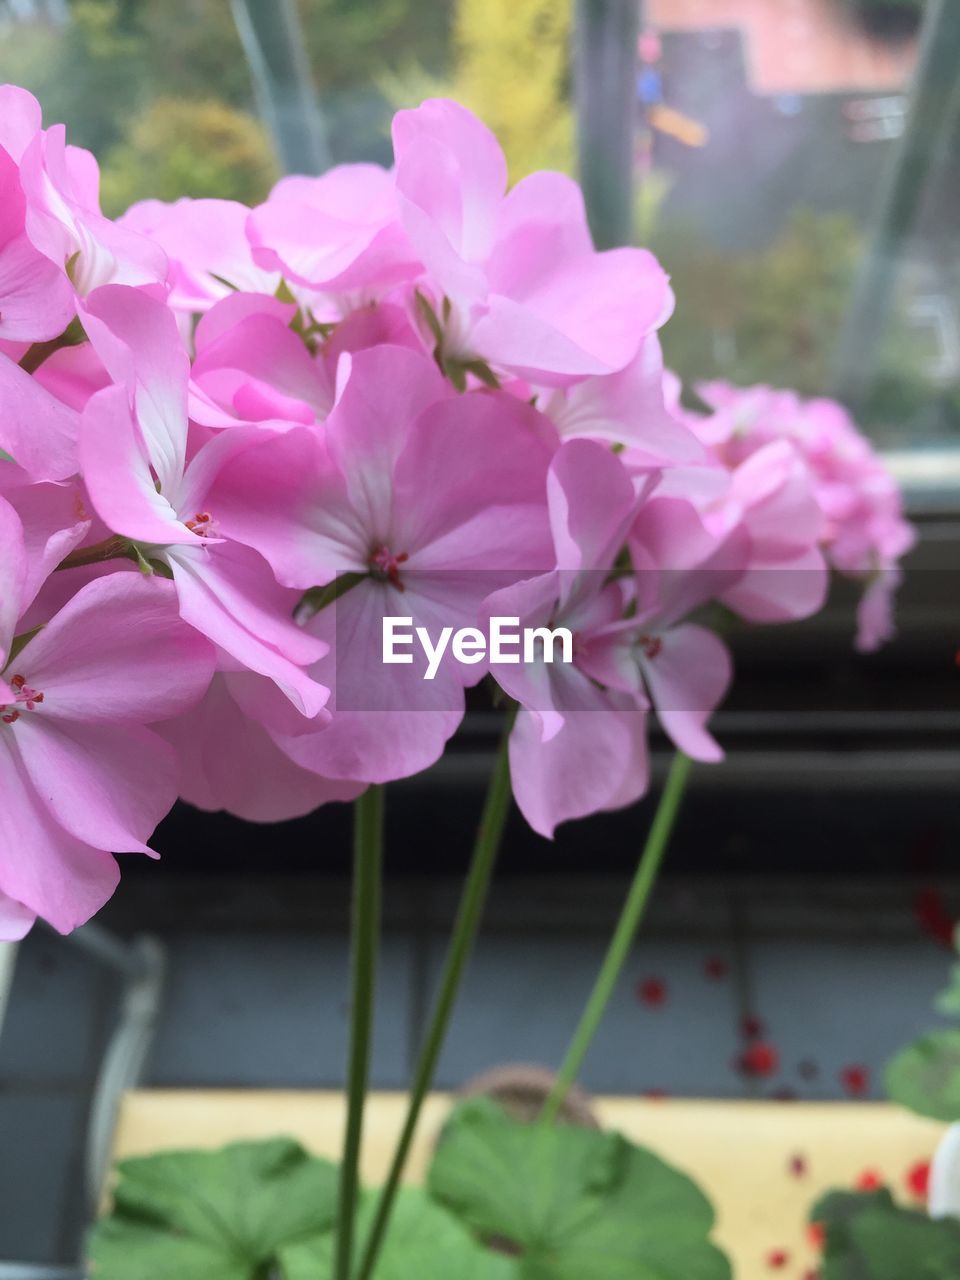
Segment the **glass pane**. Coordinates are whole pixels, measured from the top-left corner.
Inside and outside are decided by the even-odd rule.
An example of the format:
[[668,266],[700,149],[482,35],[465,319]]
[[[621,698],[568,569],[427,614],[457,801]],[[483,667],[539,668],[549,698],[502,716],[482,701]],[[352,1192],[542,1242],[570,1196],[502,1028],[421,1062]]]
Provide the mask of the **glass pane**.
[[[960,24],[956,6],[893,0],[649,0],[638,48],[638,238],[656,251],[672,274],[679,302],[663,336],[668,359],[687,382],[714,377],[795,387],[805,394],[836,393],[852,402],[865,429],[886,448],[960,443],[960,260],[957,256],[956,212],[960,165],[960,105],[955,71],[960,62]],[[925,50],[920,27],[938,20],[936,52]],[[924,117],[911,119],[911,98]]]

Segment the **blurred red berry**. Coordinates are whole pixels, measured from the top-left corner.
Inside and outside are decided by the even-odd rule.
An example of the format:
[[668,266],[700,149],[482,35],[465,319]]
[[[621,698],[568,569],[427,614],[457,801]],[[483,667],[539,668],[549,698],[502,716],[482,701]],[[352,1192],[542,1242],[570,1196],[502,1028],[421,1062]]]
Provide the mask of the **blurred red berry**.
[[790,1255],[788,1251],[783,1249],[774,1249],[767,1254],[766,1261],[768,1267],[773,1270],[779,1270],[784,1268],[790,1263]]
[[658,1007],[663,1005],[667,998],[667,985],[661,978],[650,978],[638,982],[635,989],[636,999],[649,1007]]
[[884,1184],[882,1176],[875,1170],[869,1169],[861,1173],[857,1179],[855,1185],[857,1191],[864,1192],[868,1192],[880,1189]]
[[906,1181],[907,1187],[911,1195],[919,1200],[925,1201],[928,1195],[930,1172],[930,1161],[920,1161],[911,1167],[907,1174]]
[[809,1166],[807,1158],[801,1154],[794,1154],[789,1161],[788,1167],[791,1176],[798,1179],[805,1178],[808,1174],[809,1170]]
[[779,1068],[779,1053],[775,1046],[769,1043],[761,1041],[756,1041],[745,1049],[738,1059],[739,1070],[746,1075],[759,1078],[768,1077],[776,1073]]
[[760,1018],[753,1015],[747,1015],[743,1017],[741,1024],[741,1031],[744,1038],[753,1040],[761,1038],[765,1033],[766,1028],[764,1023]]
[[865,1066],[856,1064],[845,1067],[840,1074],[840,1081],[846,1092],[852,1096],[861,1096],[868,1091],[870,1082],[869,1069]]
[[729,970],[729,966],[726,960],[720,956],[711,956],[705,961],[704,970],[707,978],[717,981],[724,979],[728,974]]
[[826,1238],[826,1229],[823,1223],[819,1222],[813,1222],[808,1225],[807,1232],[807,1236],[811,1246],[819,1250],[823,1249]]

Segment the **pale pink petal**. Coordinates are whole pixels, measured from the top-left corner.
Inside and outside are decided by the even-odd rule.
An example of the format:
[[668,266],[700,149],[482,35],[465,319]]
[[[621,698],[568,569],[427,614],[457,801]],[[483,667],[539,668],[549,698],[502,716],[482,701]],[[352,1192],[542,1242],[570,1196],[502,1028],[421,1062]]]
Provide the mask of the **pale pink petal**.
[[389,172],[371,164],[339,165],[317,178],[294,176],[280,180],[268,200],[253,211],[246,226],[255,261],[264,269],[279,271],[289,280],[314,288],[343,292],[383,288],[413,277],[419,266],[398,220],[393,181]]
[[198,538],[182,522],[167,496],[157,490],[146,444],[131,411],[128,393],[122,386],[111,386],[93,395],[83,412],[80,449],[84,477],[91,500],[97,512],[107,525],[118,533],[137,541],[163,546],[173,544],[197,544]]
[[665,321],[673,304],[666,275],[653,256],[641,249],[618,249],[568,262],[529,291],[491,294],[488,313],[475,325],[470,339],[480,355],[531,380],[560,386],[577,377],[620,371],[635,357],[645,336]]
[[328,780],[295,764],[275,744],[265,729],[241,710],[230,694],[232,676],[217,676],[207,696],[194,711],[161,727],[162,734],[177,750],[180,767],[180,794],[185,800],[204,810],[225,810],[250,822],[276,822],[302,816],[330,801],[353,800],[365,784]]
[[131,572],[109,574],[85,585],[21,651],[16,667],[31,686],[45,693],[42,715],[93,724],[142,723],[179,714],[201,696],[212,676],[215,658],[210,645],[179,619],[173,583]]
[[408,215],[413,208],[427,214],[435,237],[442,236],[459,257],[468,263],[483,261],[492,248],[497,215],[507,187],[507,165],[496,137],[478,118],[456,102],[443,99],[427,99],[415,110],[400,110],[394,117],[392,130],[397,167],[396,174],[397,189],[403,200],[405,225],[428,269],[434,246],[422,241],[426,223],[412,223]]
[[27,569],[21,591],[21,611],[25,611],[32,602],[44,581],[65,557],[84,540],[91,527],[91,519],[84,506],[82,492],[78,483],[61,484],[42,483],[8,491],[7,498],[17,512],[22,526]]
[[251,670],[274,680],[304,715],[312,718],[324,708],[330,691],[308,676],[301,665],[316,660],[325,648],[295,625],[292,619],[293,605],[289,594],[277,585],[265,561],[252,551],[237,544],[225,543],[209,550],[175,549],[170,556],[182,618]]
[[[588,815],[620,801],[637,766],[635,734],[643,734],[644,715],[640,710],[625,714],[613,708],[603,693],[575,669],[555,667],[555,678],[565,682],[562,699],[567,711],[561,730],[545,741],[535,717],[521,707],[511,736],[509,749],[514,798],[533,830],[550,839],[559,823]],[[642,790],[645,777],[634,780]]]
[[18,942],[25,937],[32,927],[36,920],[36,913],[0,891],[0,943]]
[[815,548],[793,558],[784,558],[775,563],[754,563],[735,586],[723,592],[720,598],[722,602],[748,620],[760,623],[773,623],[795,621],[816,614],[824,606],[829,586],[829,575],[822,553]]
[[58,824],[80,841],[113,851],[149,853],[146,842],[177,798],[178,769],[173,749],[155,734],[136,725],[73,723],[40,710],[22,715],[13,728],[25,771]]
[[79,417],[75,412],[57,400],[8,357],[0,354],[0,403],[4,407],[0,417],[0,448],[13,458],[32,480],[63,480],[75,474],[79,468],[77,445],[79,430]]
[[64,272],[35,250],[25,235],[20,235],[0,246],[0,339],[32,342],[45,341],[57,337],[69,324],[76,312],[73,291]]
[[13,734],[0,733],[0,793],[5,797],[0,809],[0,892],[46,920],[62,933],[67,933],[86,922],[111,897],[119,880],[119,869],[112,855],[76,839],[56,823],[23,767]]
[[423,680],[424,663],[418,657],[413,665],[382,665],[382,617],[393,609],[408,609],[407,601],[394,602],[399,593],[385,584],[363,582],[317,615],[309,626],[312,632],[328,641],[332,653],[311,669],[312,676],[331,685],[331,723],[315,732],[293,736],[273,735],[281,749],[301,766],[328,777],[368,782],[383,782],[420,772],[435,762],[462,719],[464,704],[462,676],[445,663],[434,682]]
[[27,146],[42,128],[42,114],[40,106],[35,97],[26,90],[12,84],[0,85],[0,144],[15,161],[19,162]]
[[732,665],[728,649],[715,634],[700,626],[687,624],[659,631],[655,637],[657,644],[650,651],[651,656],[641,656],[640,661],[657,715],[663,728],[679,748],[695,759],[715,763],[723,758],[723,751],[704,726],[726,693],[732,677]]
[[120,286],[110,286],[98,289],[88,297],[80,316],[93,346],[114,381],[125,385],[133,403],[151,464],[163,493],[169,497],[175,493],[184,469],[187,429],[187,387],[190,363],[181,341],[174,316],[168,306],[141,290]]
[[189,313],[204,312],[219,299],[231,296],[234,290],[249,290],[272,296],[280,282],[279,272],[264,270],[255,264],[246,232],[249,208],[230,200],[184,198],[170,204],[153,199],[134,204],[117,220],[120,226],[144,236],[165,250],[169,260],[170,306]]
[[[22,526],[16,511],[6,500],[0,497],[0,672],[3,669],[22,609],[23,590],[27,572],[27,563]],[[5,696],[0,688],[0,698]]]

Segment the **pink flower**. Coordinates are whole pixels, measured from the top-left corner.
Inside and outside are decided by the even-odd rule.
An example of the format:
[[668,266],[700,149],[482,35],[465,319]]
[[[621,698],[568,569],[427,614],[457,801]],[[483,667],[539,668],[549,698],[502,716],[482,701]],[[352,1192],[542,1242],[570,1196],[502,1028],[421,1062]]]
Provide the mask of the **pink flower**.
[[249,291],[273,296],[280,282],[279,271],[262,269],[254,261],[246,230],[250,209],[236,201],[183,198],[172,203],[149,199],[132,205],[116,222],[119,227],[148,239],[164,251],[168,260],[169,305],[179,312],[190,314],[205,312],[218,301],[228,297],[235,291]]
[[609,375],[588,377],[566,388],[549,388],[537,395],[536,404],[555,424],[562,438],[591,438],[629,447],[631,466],[643,469],[668,465],[703,465],[709,460],[707,451],[690,428],[669,410],[665,399],[663,359],[658,336],[653,332],[643,339],[637,354],[621,371]]
[[422,347],[403,309],[391,304],[360,308],[338,324],[331,334],[304,337],[292,327],[300,314],[297,306],[262,294],[234,293],[216,304],[199,322],[194,337],[196,356],[192,367],[190,411],[192,420],[216,428],[273,420],[306,424],[326,418],[335,400],[338,362],[343,355],[385,343],[405,345],[419,351]]
[[648,560],[638,584],[614,576],[614,569],[657,480],[631,476],[613,452],[594,442],[577,440],[565,443],[552,463],[547,484],[557,568],[490,595],[484,607],[488,616],[518,617],[522,627],[566,627],[573,636],[573,662],[491,663],[492,675],[521,704],[510,742],[511,772],[516,800],[533,829],[550,837],[558,822],[630,803],[644,793],[648,782],[646,723],[649,692],[664,727],[683,748],[702,759],[718,760],[721,751],[702,727],[729,683],[730,661],[722,643],[703,627],[677,623],[690,591],[666,591]]
[[657,495],[690,503],[701,517],[684,549],[685,564],[693,566],[697,555],[714,556],[718,546],[724,546],[723,568],[738,570],[716,594],[723,603],[751,622],[768,623],[792,621],[815,614],[824,603],[829,579],[820,546],[824,521],[815,497],[812,477],[802,457],[790,442],[781,440],[768,444],[729,470],[719,465],[695,468],[678,467],[666,470]]
[[324,706],[329,692],[306,675],[302,665],[316,660],[326,649],[296,626],[291,617],[296,598],[277,584],[266,563],[254,551],[220,536],[215,511],[207,510],[207,492],[224,456],[222,446],[232,447],[232,432],[207,444],[187,463],[188,426],[187,407],[188,359],[180,343],[172,311],[140,290],[110,285],[93,293],[82,311],[84,323],[93,345],[116,382],[92,397],[83,413],[81,448],[84,478],[95,509],[111,530],[144,547],[146,557],[167,567],[176,586],[181,616],[243,665],[276,681],[302,714],[313,718]]
[[104,218],[99,207],[99,168],[91,152],[67,145],[64,126],[58,124],[43,130],[39,104],[28,92],[11,85],[0,86],[0,146],[20,167],[20,185],[25,201],[25,230],[30,243],[62,272],[66,271],[79,297],[106,282],[158,286],[164,280],[167,268],[164,252],[147,239]]
[[813,496],[822,514],[821,543],[832,568],[865,584],[858,616],[857,648],[869,652],[893,636],[892,599],[900,580],[896,565],[915,543],[914,528],[904,519],[902,495],[894,476],[840,403],[823,398],[804,400],[794,392],[759,386],[741,389],[719,381],[698,386],[698,392],[714,411],[707,419],[688,414],[686,420],[726,466],[737,467],[773,442],[789,441],[811,471]]
[[196,355],[191,372],[191,417],[197,421],[216,428],[269,420],[311,423],[326,416],[334,401],[334,377],[325,363],[311,355],[303,339],[290,326],[298,307],[260,294],[234,293],[214,305],[199,322],[195,336]]
[[481,602],[491,588],[543,567],[550,554],[543,490],[546,469],[555,441],[548,423],[532,409],[504,394],[474,393],[457,396],[425,356],[399,347],[382,346],[353,355],[347,383],[324,428],[296,427],[280,435],[270,433],[226,464],[210,496],[225,532],[262,552],[285,585],[305,589],[333,583],[339,574],[358,575],[352,588],[317,613],[307,625],[331,650],[310,672],[331,686],[332,722],[315,733],[292,733],[279,724],[271,730],[275,740],[297,764],[331,778],[381,781],[415,772],[434,762],[463,716],[464,686],[478,681],[484,669],[444,662],[434,680],[424,681],[424,663],[385,667],[382,661],[382,620],[385,615],[408,616],[435,637],[442,627],[476,625]]
[[372,164],[349,164],[335,167],[319,177],[289,176],[278,181],[266,202],[251,212],[247,228],[254,260],[262,269],[281,273],[292,286],[321,292],[327,300],[317,299],[316,319],[336,320],[358,302],[378,301],[391,287],[414,278],[422,268],[400,222],[392,173]]
[[36,379],[31,377],[12,360],[0,352],[0,447],[11,461],[5,461],[0,456],[0,493],[10,485],[44,480],[62,481],[76,474],[79,469],[78,447],[79,421],[77,414],[48,392]]
[[31,343],[55,338],[67,327],[75,312],[73,291],[62,268],[44,256],[34,246],[25,232],[26,201],[20,181],[19,165],[0,145],[0,340]]
[[587,376],[613,373],[626,367],[637,354],[644,339],[668,317],[673,303],[666,275],[649,252],[630,248],[597,253],[592,246],[579,186],[561,173],[535,173],[521,180],[508,194],[505,158],[493,134],[465,108],[448,100],[432,99],[413,110],[398,112],[392,123],[400,220],[425,270],[422,286],[443,326],[441,357],[463,363],[479,359],[538,384],[561,386]]
[[328,779],[298,765],[283,752],[258,717],[265,703],[276,717],[285,713],[275,702],[283,697],[272,683],[246,672],[218,672],[204,698],[185,714],[156,728],[176,750],[180,767],[178,791],[181,798],[205,811],[225,810],[250,822],[276,822],[302,816],[330,801],[352,801],[365,787],[364,783]]
[[[173,750],[143,724],[179,713],[201,696],[211,677],[215,658],[210,645],[178,619],[172,584],[131,573],[112,574],[87,585],[4,666],[0,712],[0,786],[5,800],[0,810],[0,939],[21,937],[37,914],[65,933],[87,920],[112,894],[120,874],[111,852],[150,852],[145,842],[176,798],[177,768]],[[0,617],[0,653],[9,656],[13,628],[8,615]],[[6,541],[0,563],[17,560]]]

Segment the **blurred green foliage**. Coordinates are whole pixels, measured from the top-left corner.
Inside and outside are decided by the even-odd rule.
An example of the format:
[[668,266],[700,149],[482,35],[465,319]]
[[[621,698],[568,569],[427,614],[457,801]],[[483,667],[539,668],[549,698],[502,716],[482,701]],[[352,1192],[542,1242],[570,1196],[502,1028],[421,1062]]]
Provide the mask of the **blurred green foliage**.
[[570,59],[572,0],[458,0],[454,25],[455,70],[452,83],[453,95],[481,116],[498,136],[506,154],[512,182],[537,169],[547,168],[571,171],[573,163],[573,118],[570,101]]
[[107,153],[102,173],[101,200],[105,214],[116,215],[135,201],[148,196],[171,202],[182,196],[234,199],[249,202],[264,199],[279,174],[271,144],[259,120],[218,100],[197,100],[164,96],[156,99],[130,125],[126,138]]
[[710,245],[673,220],[659,218],[647,241],[670,274],[676,294],[684,301],[662,333],[666,359],[685,380],[721,377],[744,383],[764,381],[816,395],[828,384],[835,342],[844,316],[861,250],[861,237],[852,219],[843,214],[821,214],[802,208],[795,211],[777,240],[757,252],[736,254]]

